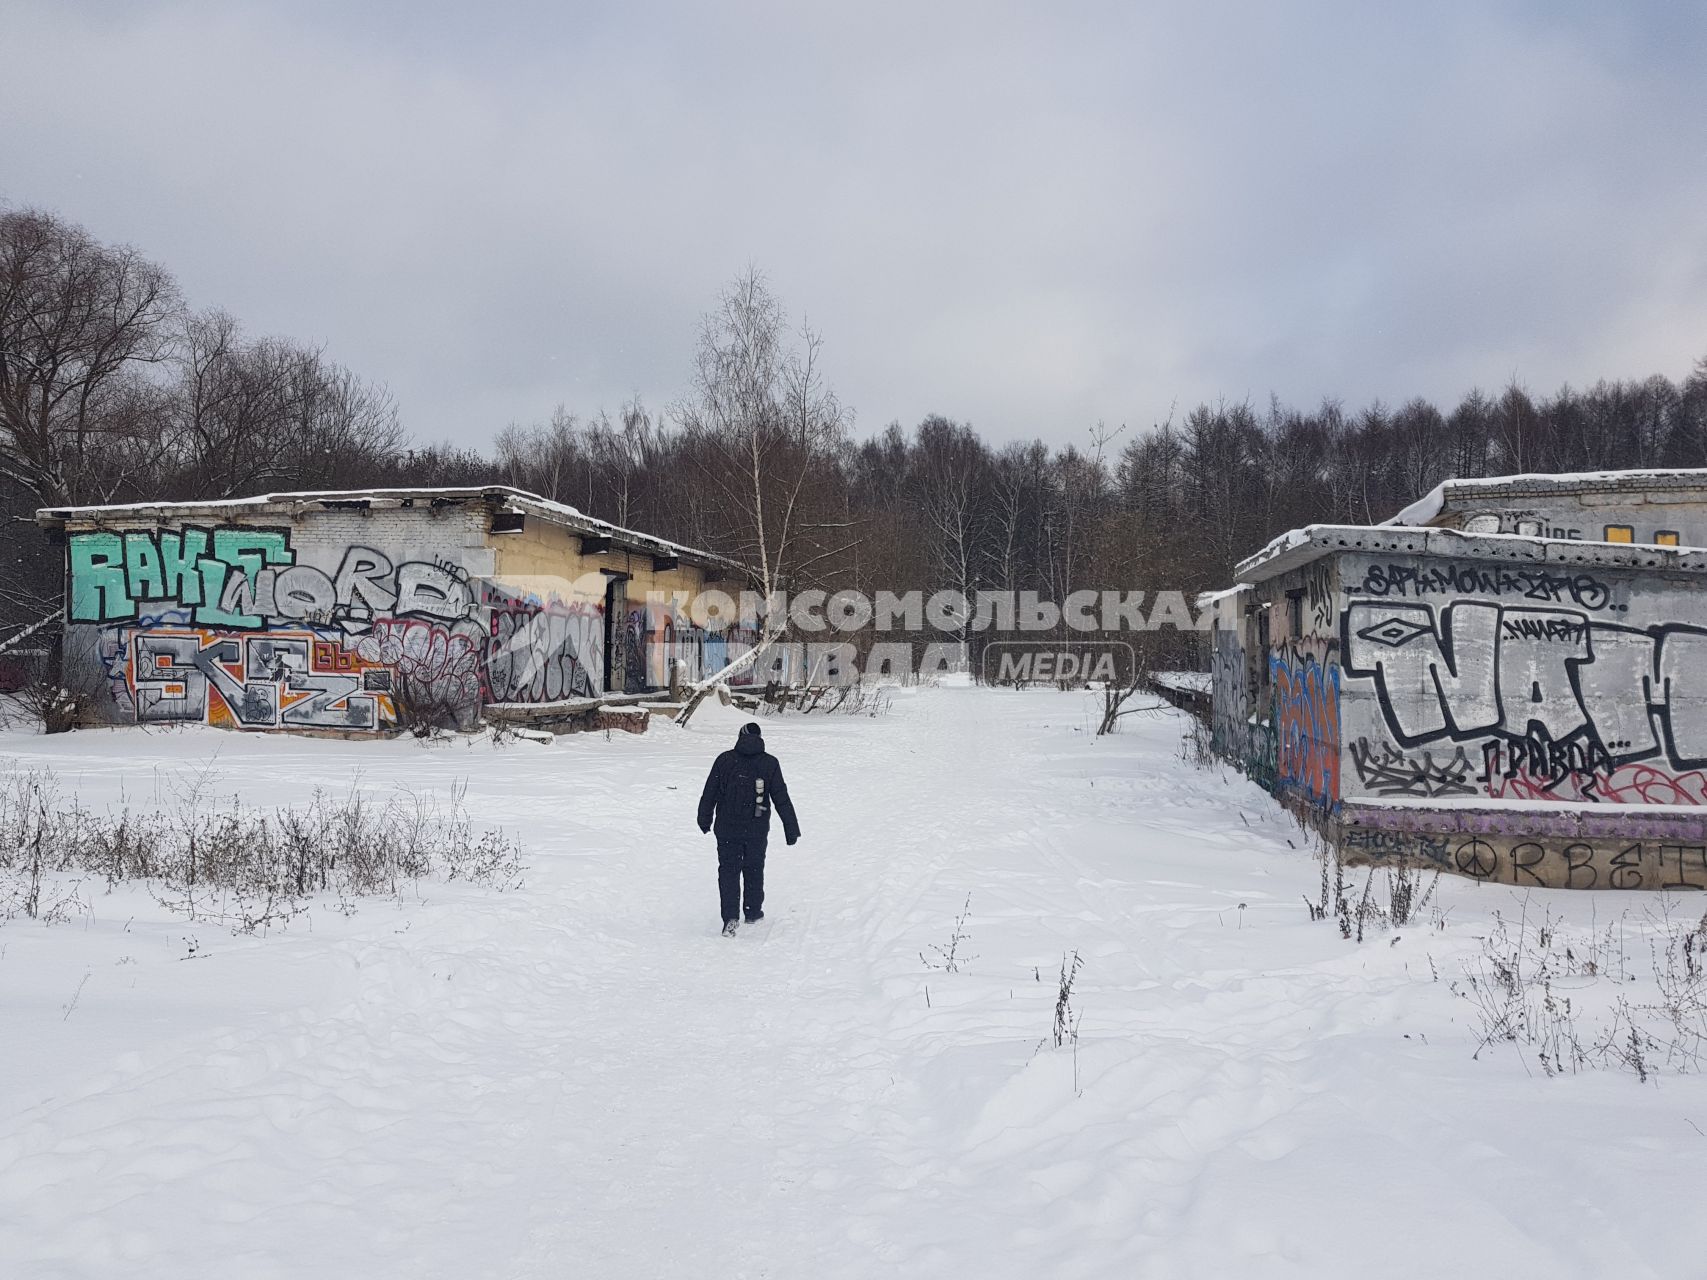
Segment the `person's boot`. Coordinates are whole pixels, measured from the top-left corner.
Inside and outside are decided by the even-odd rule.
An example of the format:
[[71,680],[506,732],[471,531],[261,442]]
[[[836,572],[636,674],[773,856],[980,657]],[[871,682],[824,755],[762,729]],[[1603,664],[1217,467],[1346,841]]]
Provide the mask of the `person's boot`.
[[752,924],[764,918],[764,911],[760,909],[745,914],[745,923]]
[[722,930],[722,936],[727,937],[734,937],[737,933],[737,921],[733,919],[724,922]]

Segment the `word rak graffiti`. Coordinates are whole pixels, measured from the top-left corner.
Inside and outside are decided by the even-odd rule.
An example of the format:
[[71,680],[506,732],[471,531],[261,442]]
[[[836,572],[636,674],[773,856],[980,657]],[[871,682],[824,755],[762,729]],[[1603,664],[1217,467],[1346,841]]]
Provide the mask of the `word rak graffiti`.
[[[1624,765],[1653,760],[1676,772],[1707,768],[1707,628],[1682,623],[1639,628],[1595,619],[1576,609],[1519,607],[1484,601],[1459,601],[1447,605],[1355,600],[1341,614],[1341,648],[1346,675],[1371,680],[1386,729],[1399,748],[1442,742],[1473,744],[1480,757],[1479,781],[1494,795],[1593,800],[1660,790],[1652,778],[1618,780]],[[1680,782],[1671,794],[1694,794]]]
[[1324,665],[1311,655],[1298,658],[1270,654],[1270,673],[1274,694],[1274,720],[1277,732],[1276,757],[1276,785],[1300,793],[1317,807],[1332,811],[1340,802],[1340,667],[1332,662]]
[[141,604],[157,602],[191,607],[191,621],[198,626],[241,630],[296,623],[335,624],[346,633],[363,632],[385,615],[460,620],[474,614],[474,595],[461,568],[427,560],[398,563],[371,547],[349,546],[333,573],[296,561],[287,530],[251,527],[203,528],[193,526],[169,531],[75,533],[68,540],[70,622],[112,622],[137,618]]

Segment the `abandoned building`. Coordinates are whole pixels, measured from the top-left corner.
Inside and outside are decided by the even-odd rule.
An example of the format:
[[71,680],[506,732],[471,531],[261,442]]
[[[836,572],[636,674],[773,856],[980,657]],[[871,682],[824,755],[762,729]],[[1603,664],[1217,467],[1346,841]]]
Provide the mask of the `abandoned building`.
[[1450,481],[1382,526],[1309,526],[1282,536],[1237,566],[1238,586],[1223,594],[1211,645],[1214,750],[1274,792],[1354,863],[1434,867],[1485,880],[1546,887],[1636,889],[1707,886],[1707,470],[1508,477]]
[[637,694],[716,672],[753,644],[752,629],[707,630],[692,623],[687,602],[710,587],[736,595],[749,585],[735,561],[593,520],[573,508],[507,487],[291,493],[225,501],[44,509],[36,519],[66,549],[62,684],[79,695],[82,723],[201,723],[238,729],[385,732],[426,713],[469,726],[489,709],[569,707]]

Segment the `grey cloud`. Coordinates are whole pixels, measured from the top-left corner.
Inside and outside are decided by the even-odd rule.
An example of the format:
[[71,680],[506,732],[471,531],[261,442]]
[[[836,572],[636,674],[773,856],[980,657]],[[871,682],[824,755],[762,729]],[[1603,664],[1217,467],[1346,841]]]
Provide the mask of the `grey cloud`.
[[935,411],[971,419],[990,435],[1080,439],[1096,419],[1143,424],[1201,398],[1443,398],[1518,376],[1539,390],[1598,377],[1685,372],[1707,349],[1707,166],[1698,77],[1707,28],[1692,6],[1113,5],[729,6],[44,4],[8,6],[9,74],[0,84],[0,196],[55,208],[170,265],[196,303],[228,307],[255,329],[324,340],[339,359],[393,388],[416,435],[482,444],[505,421],[541,419],[558,400],[584,412],[638,393],[662,405],[684,390],[697,316],[721,284],[751,261],[827,336],[831,378],[865,429]]

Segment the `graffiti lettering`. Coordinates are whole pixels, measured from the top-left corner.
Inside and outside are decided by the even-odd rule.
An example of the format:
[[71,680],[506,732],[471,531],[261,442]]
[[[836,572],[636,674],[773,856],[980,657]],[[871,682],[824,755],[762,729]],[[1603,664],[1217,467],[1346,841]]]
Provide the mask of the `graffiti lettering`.
[[403,692],[418,695],[435,706],[458,710],[465,718],[477,710],[481,700],[480,664],[484,641],[477,625],[468,621],[448,624],[429,619],[386,618],[375,623],[372,631],[355,642],[354,653],[364,662],[377,668],[368,673],[370,688],[380,676],[387,692],[393,691],[391,675],[395,672]]
[[[495,554],[459,549],[466,530],[448,528],[431,542],[449,555],[401,556],[395,548],[302,539],[302,527],[233,526],[78,532],[69,535],[67,622],[84,626],[79,652],[102,667],[114,712],[148,723],[204,723],[245,727],[385,728],[417,713],[471,725],[484,701],[541,703],[596,697],[605,692],[607,646],[625,653],[613,682],[637,692],[666,684],[676,661],[695,679],[754,638],[740,627],[713,634],[690,625],[681,610],[689,598],[619,613],[607,629],[605,579],[596,573],[556,595],[551,577],[530,579],[548,587],[541,594],[502,586],[490,577],[473,578],[465,564],[496,566]],[[737,677],[750,682],[766,674],[755,667]],[[362,530],[392,531],[379,521]]]
[[1707,845],[1679,840],[1605,841],[1533,839],[1522,836],[1447,834],[1355,827],[1344,830],[1341,844],[1350,863],[1417,865],[1455,871],[1479,880],[1533,887],[1634,889],[1707,888]]
[[1241,762],[1247,753],[1250,713],[1250,696],[1245,653],[1238,634],[1230,629],[1218,629],[1213,632],[1212,665],[1213,713],[1212,730],[1214,748],[1220,754]]
[[1422,833],[1353,827],[1345,829],[1342,839],[1342,848],[1370,862],[1390,862],[1423,863],[1443,870],[1451,868],[1450,842],[1447,837]]
[[1331,573],[1325,562],[1318,562],[1306,571],[1304,589],[1310,615],[1308,621],[1311,631],[1331,631],[1335,614],[1336,602]]
[[1352,602],[1341,617],[1346,673],[1373,679],[1384,719],[1400,745],[1409,746],[1445,738],[1461,741],[1493,734],[1527,743],[1517,764],[1550,775],[1562,769],[1595,769],[1663,754],[1675,769],[1707,766],[1707,680],[1701,674],[1707,661],[1707,629],[1685,624],[1642,629],[1595,622],[1569,611],[1511,610],[1477,602],[1460,602],[1443,608],[1438,623],[1431,605]]
[[518,598],[489,586],[485,598],[490,614],[486,664],[490,698],[497,702],[539,703],[594,696],[603,683],[603,607],[584,603],[547,605]]
[[1385,598],[1425,598],[1441,595],[1473,595],[1520,598],[1541,603],[1569,603],[1588,610],[1606,609],[1612,602],[1610,586],[1589,574],[1558,574],[1542,568],[1493,567],[1474,565],[1409,565],[1393,563],[1371,565],[1357,594]]
[[378,726],[380,709],[376,695],[364,691],[360,670],[337,644],[310,633],[249,635],[154,630],[137,633],[131,640],[127,680],[139,721],[229,723],[246,728],[301,727],[371,730]]
[[1277,730],[1277,785],[1301,791],[1316,806],[1330,810],[1337,806],[1340,796],[1339,782],[1340,752],[1339,695],[1340,667],[1331,663],[1324,666],[1311,656],[1294,661],[1271,654],[1270,673],[1274,689],[1274,719]]
[[73,622],[100,622],[136,618],[140,601],[171,601],[194,606],[197,623],[219,626],[259,626],[259,619],[234,617],[225,604],[241,586],[251,592],[261,571],[268,566],[293,563],[285,530],[245,527],[210,529],[188,527],[175,531],[116,533],[102,531],[74,533],[68,539],[69,619]]
[[1360,738],[1351,746],[1350,756],[1365,791],[1373,795],[1430,798],[1478,794],[1472,763],[1462,746],[1454,748],[1452,755],[1438,757],[1432,750],[1410,755],[1389,743]]

